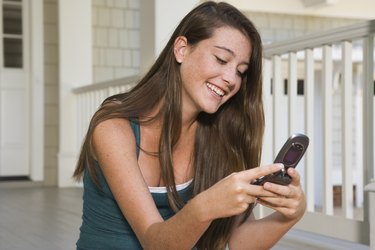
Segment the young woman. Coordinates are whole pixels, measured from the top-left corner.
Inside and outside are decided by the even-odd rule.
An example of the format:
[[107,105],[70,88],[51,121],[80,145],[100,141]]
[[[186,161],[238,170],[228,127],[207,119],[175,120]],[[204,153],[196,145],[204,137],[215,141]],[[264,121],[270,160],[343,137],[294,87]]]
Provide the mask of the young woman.
[[[84,190],[83,219],[80,236],[77,245],[78,249],[201,249],[269,249],[302,217],[305,210],[305,198],[301,189],[299,175],[293,168],[287,171],[292,178],[292,184],[285,186],[267,183],[262,186],[251,185],[255,179],[281,169],[283,165],[275,164],[259,167],[264,126],[262,99],[262,49],[260,36],[251,22],[234,7],[225,3],[205,2],[194,9],[182,20],[156,62],[136,87],[129,92],[107,98],[92,118],[82,149],[74,176],[79,181],[83,175]],[[254,201],[276,210],[272,215],[257,221],[251,213]]]

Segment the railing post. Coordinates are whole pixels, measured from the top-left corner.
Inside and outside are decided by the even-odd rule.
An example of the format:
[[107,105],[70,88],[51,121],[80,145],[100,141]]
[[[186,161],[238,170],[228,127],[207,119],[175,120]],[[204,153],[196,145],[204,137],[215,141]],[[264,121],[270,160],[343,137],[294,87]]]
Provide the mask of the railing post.
[[[315,137],[314,123],[314,109],[316,109],[314,106],[314,91],[315,86],[314,73],[314,60],[313,49],[306,49],[305,52],[305,131],[307,135],[311,138]],[[307,201],[307,211],[314,212],[315,208],[315,186],[314,182],[315,178],[314,161],[315,156],[314,151],[314,140],[313,138],[310,142],[309,150],[306,154],[305,161],[305,189]]]
[[368,222],[369,224],[370,248],[371,250],[375,250],[375,180],[372,180],[372,182],[366,186],[365,187],[365,191],[368,192],[369,201],[368,206],[369,204],[368,212],[369,210],[369,218]]
[[342,163],[342,192],[343,190],[342,199],[342,205],[344,212],[346,218],[352,219],[354,215],[353,202],[353,170],[352,172],[353,164],[352,157],[353,149],[352,145],[353,141],[353,98],[352,87],[353,83],[352,77],[353,73],[352,52],[352,44],[346,40],[342,45],[343,62],[343,75],[341,108],[342,112]]
[[324,107],[323,114],[323,134],[324,140],[323,147],[324,171],[323,176],[324,184],[324,193],[323,197],[324,201],[323,208],[323,212],[328,215],[333,215],[333,205],[332,174],[332,74],[333,70],[332,51],[332,46],[326,44],[323,48],[322,77],[323,89],[323,103]]
[[284,88],[283,89],[282,70],[282,63],[281,56],[275,55],[273,58],[273,75],[272,79],[273,83],[272,89],[273,101],[273,108],[272,106],[273,114],[272,120],[273,122],[273,158],[275,157],[278,151],[281,147],[284,139],[280,133],[280,129],[279,129],[281,121],[284,121],[285,117],[283,114],[281,105]]
[[[371,35],[365,38],[364,37],[363,52],[364,57],[363,60],[363,133],[363,177],[364,183],[370,183],[370,181],[374,176],[374,136],[374,98],[373,100],[374,87],[373,83],[374,79],[374,39],[373,35]],[[367,220],[370,212],[367,208],[369,207],[367,198],[365,196],[364,203],[364,220]]]

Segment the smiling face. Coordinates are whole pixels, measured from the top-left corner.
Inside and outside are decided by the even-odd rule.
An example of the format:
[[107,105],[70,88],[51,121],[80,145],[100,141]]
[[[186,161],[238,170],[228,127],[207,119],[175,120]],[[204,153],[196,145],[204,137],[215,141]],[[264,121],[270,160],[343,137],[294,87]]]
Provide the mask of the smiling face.
[[227,26],[224,26],[215,30],[214,34],[211,38],[204,40],[193,46],[189,45],[186,37],[178,37],[175,42],[175,55],[176,59],[180,64],[180,69],[182,84],[182,98],[183,112],[195,113],[196,114],[200,112],[215,113],[219,108],[223,104],[239,91],[244,75],[247,70],[251,54],[251,48],[249,39],[242,33],[238,30]]

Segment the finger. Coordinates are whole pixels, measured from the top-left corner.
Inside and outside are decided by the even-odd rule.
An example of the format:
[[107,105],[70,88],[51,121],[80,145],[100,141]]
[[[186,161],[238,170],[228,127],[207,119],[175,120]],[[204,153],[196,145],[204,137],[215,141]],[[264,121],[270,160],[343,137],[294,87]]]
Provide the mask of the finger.
[[271,197],[259,197],[258,199],[268,204],[274,206],[283,207],[287,207],[291,206],[289,205],[292,199],[290,199],[284,196],[279,195],[275,195]]
[[282,209],[289,209],[289,208],[285,202],[284,202],[282,198],[258,198],[257,201],[257,203],[261,205],[277,211],[279,211]]
[[289,168],[287,171],[287,173],[292,179],[292,180],[291,184],[297,186],[295,185],[300,185],[300,176],[297,170],[293,168]]
[[258,203],[264,206],[275,210],[279,212],[288,218],[295,218],[299,217],[304,214],[306,204],[303,201],[302,203],[292,199],[282,198],[276,199],[269,198],[265,199],[258,199]]
[[278,212],[284,215],[284,216],[287,215],[291,214],[293,210],[290,208],[285,206],[281,206],[281,205],[276,203],[276,204],[271,203],[263,200],[258,199],[257,203],[265,207],[269,208]]
[[274,173],[282,169],[284,169],[284,165],[279,163],[275,164],[272,164],[247,170],[244,171],[245,177],[246,178],[251,182],[252,181],[263,176]]
[[248,195],[256,197],[276,197],[280,195],[275,193],[274,192],[270,191],[264,189],[263,186],[253,185],[249,185],[249,188],[247,192]]
[[288,185],[287,186],[283,185],[276,184],[274,183],[266,182],[263,186],[264,189],[268,191],[272,192],[278,195],[279,196],[292,198],[294,196],[294,192],[292,187]]

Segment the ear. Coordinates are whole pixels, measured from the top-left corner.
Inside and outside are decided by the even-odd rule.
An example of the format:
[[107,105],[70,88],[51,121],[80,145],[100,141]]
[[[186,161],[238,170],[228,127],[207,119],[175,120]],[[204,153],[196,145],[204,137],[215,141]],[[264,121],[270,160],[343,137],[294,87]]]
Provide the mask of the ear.
[[175,58],[178,63],[182,63],[184,59],[187,49],[188,43],[187,38],[184,36],[180,36],[176,38],[174,44],[174,52]]

